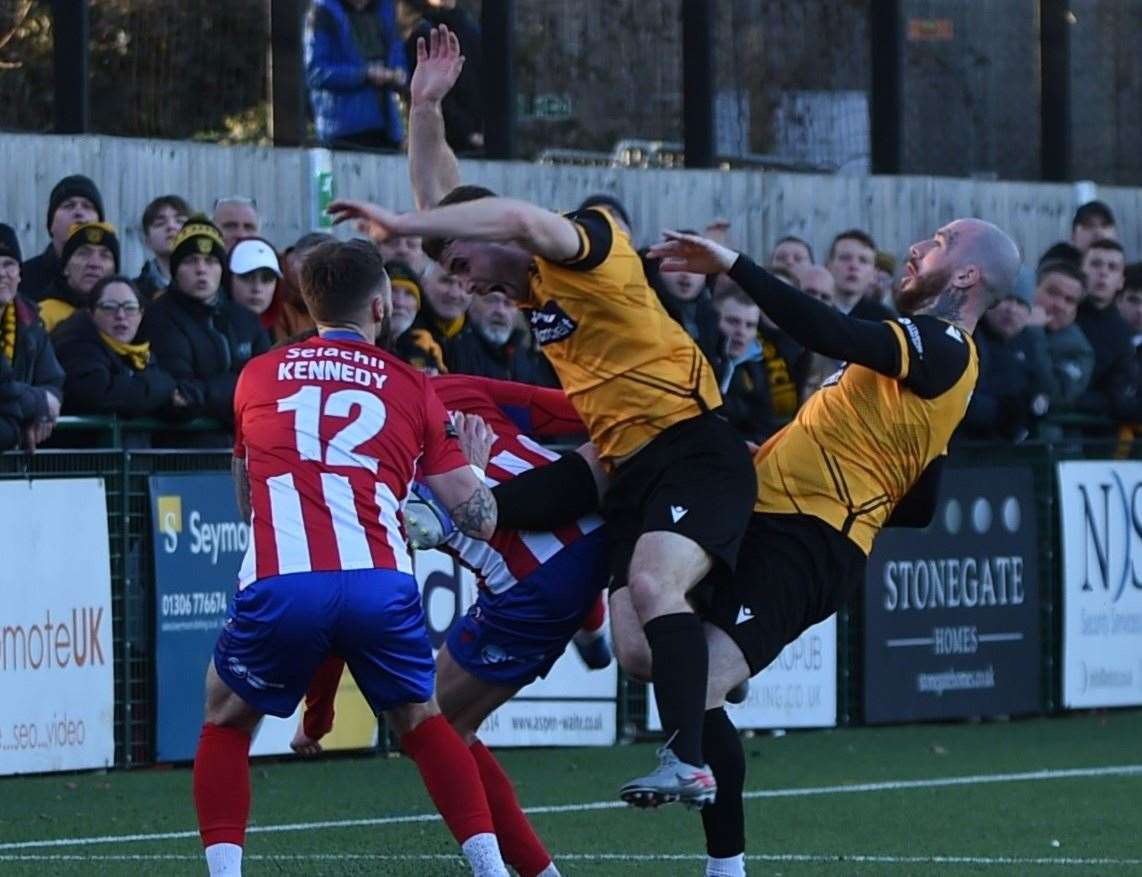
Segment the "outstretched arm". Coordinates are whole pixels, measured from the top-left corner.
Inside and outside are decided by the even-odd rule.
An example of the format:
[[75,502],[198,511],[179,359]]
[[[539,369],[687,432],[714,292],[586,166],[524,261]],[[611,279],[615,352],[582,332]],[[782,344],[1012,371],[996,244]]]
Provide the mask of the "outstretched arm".
[[445,195],[461,183],[457,158],[447,143],[442,106],[442,100],[455,84],[465,63],[456,35],[442,25],[430,31],[427,46],[424,37],[418,38],[416,48],[416,66],[410,85],[410,113],[408,155],[410,181],[417,209],[424,210],[435,207]]
[[648,257],[662,260],[659,267],[664,271],[690,271],[708,274],[725,272],[746,292],[771,320],[803,346],[831,358],[862,365],[893,378],[900,377],[901,363],[900,344],[894,332],[886,323],[860,320],[844,314],[785,283],[760,267],[747,256],[699,236],[668,231],[664,242],[651,247]]
[[574,223],[560,215],[524,201],[498,197],[489,197],[419,212],[399,214],[374,204],[349,200],[336,200],[327,208],[335,222],[356,221],[358,229],[379,242],[394,236],[414,236],[519,243],[536,255],[554,262],[567,262],[577,257],[585,245]]

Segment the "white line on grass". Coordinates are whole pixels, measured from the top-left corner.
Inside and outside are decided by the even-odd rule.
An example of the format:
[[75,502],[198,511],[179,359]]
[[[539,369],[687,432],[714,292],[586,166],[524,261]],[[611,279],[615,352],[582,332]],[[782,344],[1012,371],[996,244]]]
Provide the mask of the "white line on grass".
[[[1094,777],[1142,775],[1142,764],[1092,768],[1062,769],[938,778],[750,791],[744,794],[745,799],[763,799],[903,790]],[[437,821],[440,817],[436,812],[367,818],[269,825],[250,825],[247,834],[307,831]],[[199,832],[191,830],[158,833],[66,838],[0,843],[0,851],[195,838]],[[626,804],[620,801],[598,801],[585,803],[526,807],[523,811],[530,815],[582,812],[626,808]]]
[[[1133,867],[1142,865],[1142,858],[1082,857],[960,856],[941,855],[923,856],[903,856],[864,854],[749,853],[745,859],[756,862],[783,863],[928,864],[959,865]],[[246,854],[243,861],[286,862],[359,861],[372,862],[455,862],[461,866],[464,860],[457,854],[384,854],[314,853],[310,854]],[[201,861],[201,854],[0,854],[0,862],[122,862]],[[559,862],[580,861],[660,862],[706,861],[706,856],[694,854],[557,853],[555,857]]]

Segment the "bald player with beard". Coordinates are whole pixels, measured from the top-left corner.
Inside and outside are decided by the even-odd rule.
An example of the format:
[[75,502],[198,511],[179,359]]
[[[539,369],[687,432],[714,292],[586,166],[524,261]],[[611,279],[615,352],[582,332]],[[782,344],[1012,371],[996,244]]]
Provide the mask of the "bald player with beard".
[[[868,556],[877,533],[885,526],[926,526],[934,512],[940,474],[949,439],[963,417],[978,376],[978,357],[971,335],[982,314],[1011,290],[1020,259],[1015,243],[998,227],[976,219],[959,219],[912,246],[896,306],[907,316],[880,322],[851,318],[784,283],[746,257],[710,240],[671,232],[649,255],[662,260],[662,268],[708,274],[727,272],[775,323],[808,348],[845,363],[799,411],[792,423],[772,437],[754,456],[759,492],[732,584],[704,595],[709,662],[707,712],[703,730],[703,756],[714,771],[718,789],[715,803],[702,810],[708,853],[707,875],[744,875],[744,756],[738,736],[724,709],[726,691],[764,669],[801,632],[837,611],[862,584]],[[645,678],[649,670],[649,648],[636,665],[623,668]],[[639,630],[614,631],[616,638],[637,638]]]

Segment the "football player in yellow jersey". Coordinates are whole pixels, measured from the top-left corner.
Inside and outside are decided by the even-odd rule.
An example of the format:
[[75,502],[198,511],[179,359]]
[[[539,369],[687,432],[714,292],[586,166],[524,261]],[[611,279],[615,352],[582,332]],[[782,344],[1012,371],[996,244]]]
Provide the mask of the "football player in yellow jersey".
[[[363,202],[337,201],[328,208],[337,221],[353,220],[376,240],[419,235],[451,274],[464,278],[474,295],[499,292],[525,306],[534,332],[613,479],[602,509],[612,544],[611,617],[624,619],[618,629],[634,631],[650,649],[656,698],[668,741],[656,770],[622,787],[623,800],[645,807],[678,800],[697,807],[712,802],[717,791],[713,774],[702,762],[702,733],[707,673],[707,650],[703,627],[686,594],[710,573],[726,579],[735,567],[738,549],[756,494],[756,478],[745,445],[717,411],[722,402],[713,371],[696,344],[665,311],[649,284],[629,237],[606,209],[593,207],[562,215],[522,201],[497,197],[478,187],[458,187],[441,196],[459,178],[434,112],[424,105],[445,94],[457,69],[450,39],[438,31],[423,58],[418,50],[417,76],[411,86],[410,171],[421,212],[400,214]],[[628,642],[615,640],[620,659]],[[504,525],[533,529],[507,518]]]
[[794,420],[757,450],[758,494],[731,588],[714,588],[705,611],[710,662],[704,752],[718,782],[717,802],[702,811],[712,874],[743,874],[744,824],[740,794],[745,777],[741,743],[723,708],[725,692],[766,667],[802,631],[835,612],[863,583],[868,551],[883,526],[925,526],[934,512],[941,462],[950,438],[965,412],[978,375],[978,360],[971,334],[980,316],[1012,288],[1020,259],[1015,243],[999,228],[977,219],[959,219],[938,230],[931,239],[913,245],[897,304],[904,317],[878,322],[849,317],[787,285],[742,255],[701,237],[671,233],[650,251],[664,269],[729,274],[775,323],[808,348],[847,364],[799,409]]

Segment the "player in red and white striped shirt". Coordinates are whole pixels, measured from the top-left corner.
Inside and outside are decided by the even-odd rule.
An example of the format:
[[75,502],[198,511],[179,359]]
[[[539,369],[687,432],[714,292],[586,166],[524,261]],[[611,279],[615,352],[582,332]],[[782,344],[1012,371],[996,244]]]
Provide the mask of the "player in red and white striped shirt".
[[371,244],[359,242],[324,244],[309,255],[302,272],[302,293],[321,334],[257,357],[243,370],[235,395],[236,439],[234,465],[240,507],[252,523],[252,538],[228,617],[207,672],[207,708],[194,768],[194,794],[210,875],[239,874],[250,798],[248,755],[251,733],[264,714],[290,716],[319,665],[331,652],[344,656],[370,706],[400,734],[402,746],[417,763],[428,790],[477,875],[506,875],[478,765],[466,745],[442,716],[434,698],[434,666],[419,593],[397,519],[417,467],[465,534],[489,539],[497,520],[493,498],[465,461],[442,405],[424,376],[371,344],[391,312],[391,293],[380,255]]
[[[476,734],[485,717],[538,677],[545,676],[589,615],[598,629],[603,623],[601,593],[608,579],[607,548],[601,517],[589,513],[575,520],[572,513],[570,522],[550,532],[526,532],[502,527],[485,543],[453,529],[440,546],[477,575],[481,594],[466,616],[455,623],[437,658],[439,700],[445,716],[468,743],[480,769],[505,859],[524,877],[557,875],[550,856],[523,813],[510,780]],[[559,455],[539,445],[519,428],[525,426],[536,435],[549,438],[583,433],[582,422],[561,391],[459,375],[433,378],[432,384],[447,409],[472,417],[460,429],[491,427],[495,441],[479,449],[487,457],[477,462],[490,486],[506,484],[519,475],[542,467],[567,488],[558,492],[565,501],[550,504],[564,510],[581,504],[568,494],[584,493],[582,505],[597,504],[595,481],[583,458],[568,455],[565,466]],[[341,663],[331,658],[323,665],[307,694],[305,716],[294,747],[305,755],[319,751],[316,741],[332,727],[334,697],[341,672]],[[470,437],[473,444],[482,444],[475,431]]]

